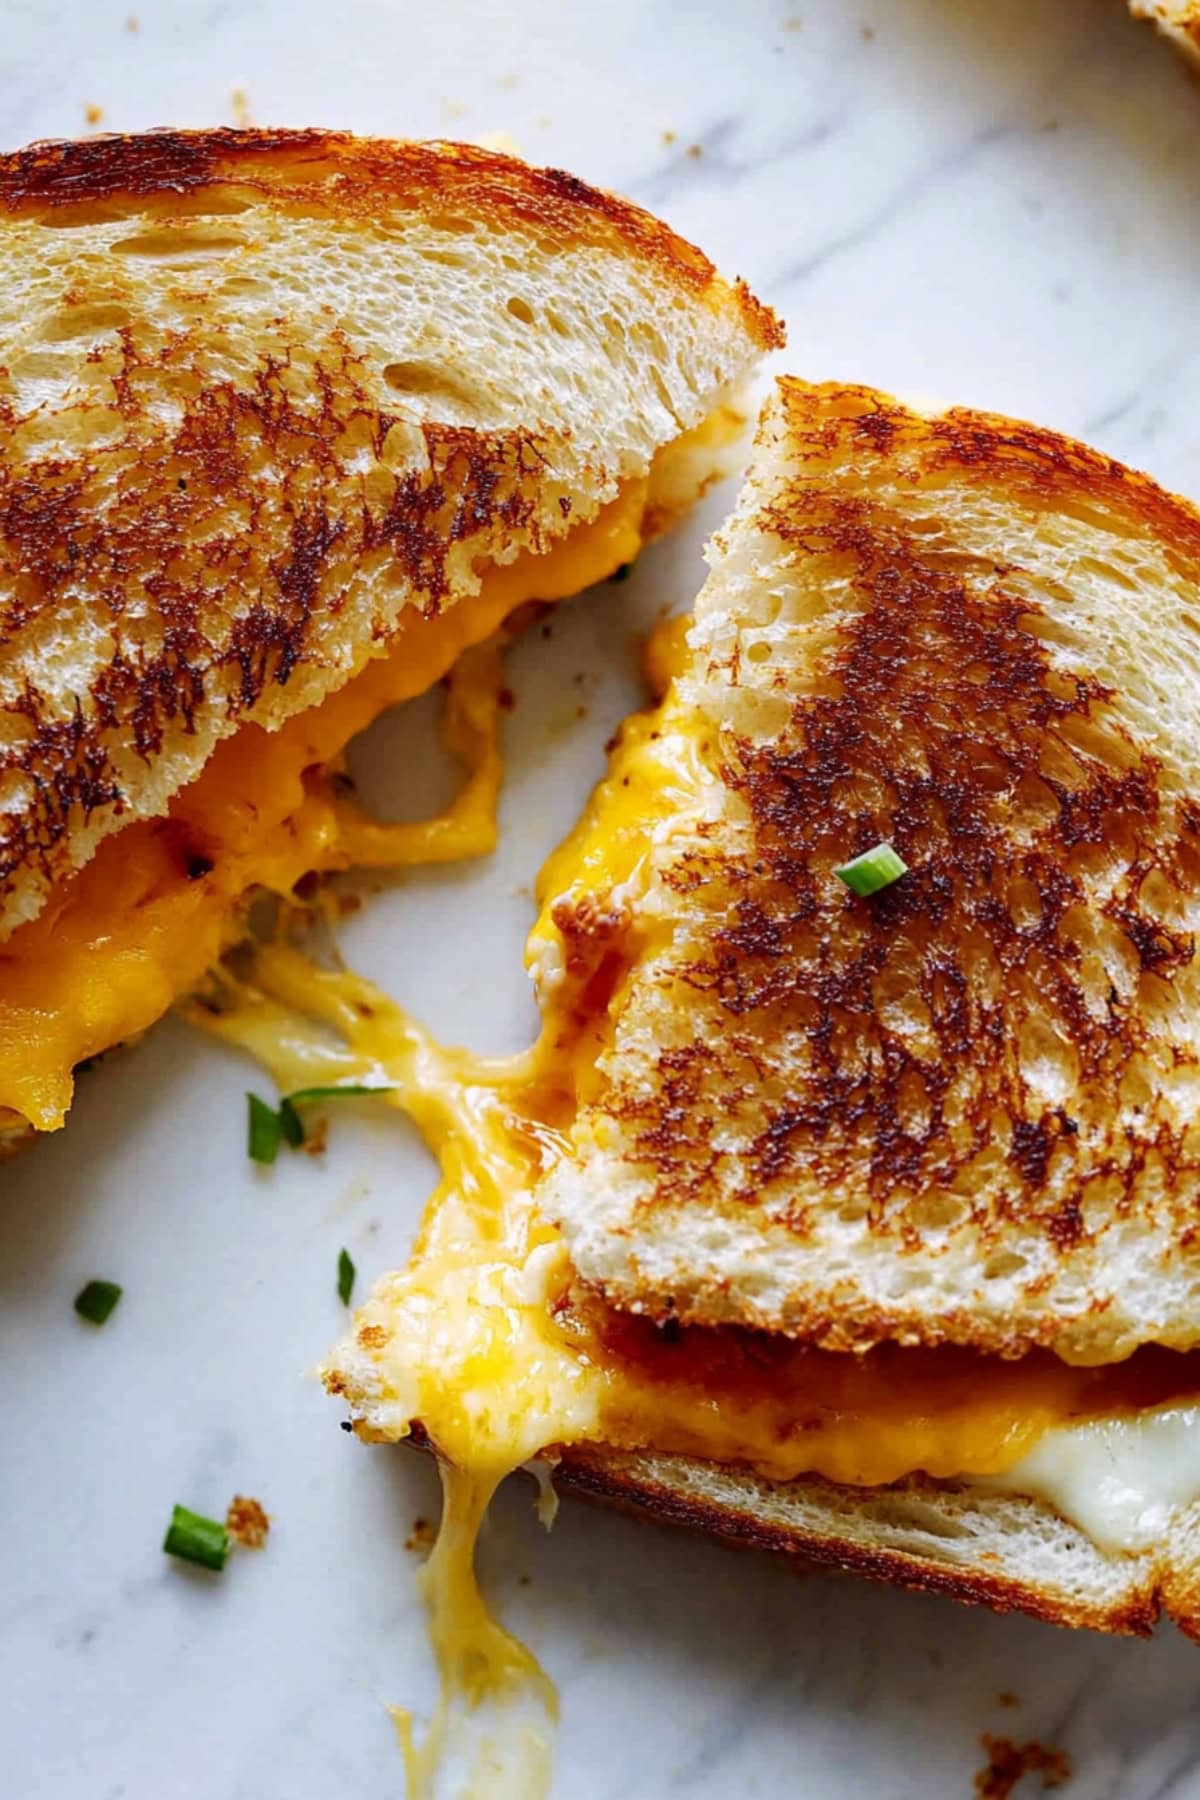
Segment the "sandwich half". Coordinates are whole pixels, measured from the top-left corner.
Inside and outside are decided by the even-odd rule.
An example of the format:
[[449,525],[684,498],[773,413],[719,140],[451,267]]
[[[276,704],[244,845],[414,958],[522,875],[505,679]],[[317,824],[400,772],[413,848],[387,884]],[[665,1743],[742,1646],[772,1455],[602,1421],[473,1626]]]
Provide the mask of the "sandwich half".
[[346,741],[388,705],[425,690],[524,601],[559,599],[611,574],[703,490],[731,428],[730,393],[780,334],[773,317],[656,219],[567,175],[466,146],[361,140],[322,131],[216,131],[46,144],[0,158],[0,409],[0,1139],[62,1124],[78,1065],[142,1031],[197,980],[239,929],[247,893],[261,885],[286,894],[304,873],[389,856],[387,832],[362,833],[335,770]]
[[[426,1132],[449,1141],[445,1172],[408,1269],[381,1282],[325,1371],[366,1437],[395,1441],[418,1429],[456,1479],[485,1495],[508,1468],[548,1458],[562,1487],[728,1539],[1066,1624],[1145,1633],[1163,1610],[1200,1638],[1200,963],[1200,514],[1140,476],[1064,437],[985,414],[919,415],[872,390],[783,380],[764,412],[749,478],[687,629],[672,628],[653,649],[666,697],[626,727],[584,819],[545,870],[529,956],[545,1019],[539,1046],[510,1071],[414,1057],[412,1031],[379,1014],[362,1027],[345,997],[326,1014],[364,1065],[410,1081]],[[851,886],[846,865],[885,844],[905,871],[866,896]]]

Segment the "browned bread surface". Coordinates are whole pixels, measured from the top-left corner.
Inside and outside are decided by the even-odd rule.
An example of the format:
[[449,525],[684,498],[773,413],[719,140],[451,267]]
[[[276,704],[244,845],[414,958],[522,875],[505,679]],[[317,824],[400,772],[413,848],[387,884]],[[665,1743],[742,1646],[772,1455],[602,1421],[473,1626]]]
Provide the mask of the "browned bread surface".
[[[848,1350],[882,1340],[961,1343],[1009,1356],[1040,1344],[1082,1361],[1114,1361],[1145,1340],[1185,1348],[1200,1339],[1200,958],[1200,515],[1145,477],[1052,432],[965,410],[927,419],[870,390],[784,381],[767,409],[742,503],[716,543],[679,687],[709,771],[653,838],[639,880],[616,893],[570,892],[553,910],[565,943],[561,966],[587,964],[590,919],[626,920],[605,1043],[566,1155],[540,1199],[563,1225],[577,1269],[615,1305],[704,1323],[744,1323]],[[834,868],[881,840],[895,845],[910,873],[869,901],[849,893]]]
[[86,860],[106,832],[156,811],[201,767],[217,741],[247,719],[271,726],[322,698],[383,647],[404,608],[433,613],[475,590],[483,563],[544,545],[591,515],[667,441],[698,421],[780,333],[773,317],[656,219],[567,175],[466,146],[361,140],[331,132],[212,130],[44,144],[0,158],[0,422],[0,932],[35,914],[54,882]]

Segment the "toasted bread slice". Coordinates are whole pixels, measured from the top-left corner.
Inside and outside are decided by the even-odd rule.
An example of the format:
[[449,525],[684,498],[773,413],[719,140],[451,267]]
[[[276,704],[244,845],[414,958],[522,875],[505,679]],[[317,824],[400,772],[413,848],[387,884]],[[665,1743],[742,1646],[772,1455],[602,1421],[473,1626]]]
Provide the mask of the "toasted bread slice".
[[[539,1196],[583,1277],[617,1306],[702,1323],[742,1323],[848,1350],[881,1341],[964,1344],[1011,1357],[1040,1344],[1076,1361],[1112,1362],[1146,1341],[1184,1348],[1200,1342],[1200,959],[1200,515],[1144,478],[1063,437],[983,414],[924,418],[869,390],[787,381],[767,408],[748,485],[732,522],[716,541],[669,727],[694,770],[647,832],[636,874],[607,887],[593,869],[546,905],[560,938],[539,963],[545,1001],[601,968],[608,1005],[567,1153]],[[910,872],[870,900],[849,892],[834,869],[881,840],[895,845]]]
[[54,884],[87,861],[106,834],[157,813],[200,770],[218,742],[248,720],[272,728],[329,694],[386,645],[404,611],[433,615],[479,589],[481,566],[551,545],[647,470],[655,450],[701,419],[779,333],[774,318],[656,219],[567,175],[466,146],[360,140],[326,131],[165,132],[40,146],[0,158],[0,397],[5,423],[0,486],[0,933],[36,915]]
[[555,1468],[555,1485],[641,1517],[698,1530],[735,1546],[775,1551],[817,1566],[872,1578],[1003,1611],[1018,1610],[1055,1624],[1133,1635],[1148,1635],[1161,1613],[1171,1617],[1188,1635],[1200,1641],[1200,1559],[1197,1555],[1200,1504],[1178,1509],[1160,1543],[1140,1553],[1105,1553],[1041,1501],[917,1477],[877,1490],[844,1487],[813,1477],[787,1484],[770,1483],[742,1470],[689,1459],[591,1449],[570,1451]]
[[1163,33],[1169,37],[1194,61],[1200,61],[1200,4],[1195,0],[1129,0],[1130,9],[1136,17],[1154,22]]

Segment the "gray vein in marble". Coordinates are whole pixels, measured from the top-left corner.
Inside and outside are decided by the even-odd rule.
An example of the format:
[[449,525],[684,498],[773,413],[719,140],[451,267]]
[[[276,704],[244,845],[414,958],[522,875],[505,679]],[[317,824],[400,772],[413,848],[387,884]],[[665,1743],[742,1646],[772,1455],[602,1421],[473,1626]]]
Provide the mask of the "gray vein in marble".
[[660,168],[630,182],[630,192],[647,208],[661,207],[684,186],[710,183],[726,187],[752,176],[760,177],[766,170],[828,143],[844,126],[844,120],[822,115],[800,130],[777,139],[759,151],[735,154],[733,148],[746,127],[742,116],[727,116],[701,128],[692,139],[702,152],[699,157],[689,153],[690,145],[681,146]]
[[882,230],[895,224],[913,205],[922,201],[933,187],[945,177],[962,175],[973,160],[999,143],[1018,134],[1021,128],[1013,124],[996,123],[983,128],[965,142],[957,142],[928,160],[914,172],[902,179],[856,223],[825,241],[814,250],[770,273],[769,280],[772,290],[784,291],[805,281],[840,258],[868,244]]

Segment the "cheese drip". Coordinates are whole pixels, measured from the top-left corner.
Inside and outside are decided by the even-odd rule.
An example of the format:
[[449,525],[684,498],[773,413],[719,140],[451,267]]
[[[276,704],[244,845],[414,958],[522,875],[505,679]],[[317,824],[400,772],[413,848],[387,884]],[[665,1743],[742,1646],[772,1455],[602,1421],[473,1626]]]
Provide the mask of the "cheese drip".
[[[220,1010],[200,1022],[260,1060],[282,1089],[348,1080],[392,1089],[382,1102],[409,1114],[440,1161],[442,1179],[428,1206],[407,1268],[382,1278],[323,1372],[328,1389],[348,1399],[360,1438],[392,1443],[418,1432],[437,1451],[447,1494],[442,1529],[424,1582],[442,1688],[435,1719],[419,1747],[400,1715],[413,1796],[427,1796],[478,1709],[499,1699],[507,1722],[480,1745],[473,1767],[483,1793],[544,1793],[553,1692],[536,1663],[489,1619],[474,1578],[474,1538],[490,1496],[507,1472],[582,1445],[685,1455],[746,1467],[780,1483],[813,1473],[847,1485],[880,1486],[916,1472],[1051,1496],[1053,1479],[1036,1459],[1038,1444],[1091,1432],[1089,1420],[1136,1419],[1200,1389],[1200,1360],[1150,1348],[1114,1369],[1073,1368],[1042,1352],[1011,1363],[948,1347],[927,1350],[887,1346],[853,1357],[733,1329],[661,1333],[649,1321],[613,1311],[578,1286],[558,1230],[540,1215],[533,1195],[556,1158],[604,1043],[609,1000],[657,922],[637,918],[642,879],[656,845],[705,805],[708,777],[696,723],[672,694],[656,710],[628,721],[602,784],[539,882],[540,916],[529,943],[544,997],[543,1033],[532,1050],[503,1061],[443,1048],[374,987],[352,974],[318,972],[293,948],[263,946],[248,982],[221,977]],[[599,953],[577,954],[558,922],[592,894],[604,897],[595,915]],[[682,638],[676,623],[650,645],[650,661],[665,683]],[[1069,1504],[1077,1480],[1052,1489]]]
[[[551,1733],[557,1710],[555,1690],[533,1656],[493,1620],[478,1589],[473,1559],[479,1527],[496,1485],[562,1429],[562,1390],[553,1374],[543,1382],[537,1371],[545,1270],[562,1252],[527,1202],[509,1209],[503,1197],[510,1183],[525,1184],[550,1141],[516,1110],[535,1066],[533,1055],[493,1061],[442,1048],[373,987],[353,975],[319,972],[297,951],[276,943],[259,950],[251,984],[222,973],[216,978],[211,1010],[194,1004],[188,1014],[205,1029],[248,1050],[267,1068],[281,1091],[348,1080],[391,1089],[380,1100],[409,1113],[441,1160],[442,1180],[420,1229],[418,1259],[409,1275],[390,1277],[393,1303],[405,1318],[408,1364],[404,1399],[393,1407],[394,1430],[358,1426],[362,1437],[404,1437],[419,1418],[435,1420],[445,1501],[437,1541],[422,1579],[441,1688],[437,1709],[422,1742],[415,1741],[408,1713],[394,1709],[412,1800],[432,1800],[440,1776],[453,1764],[456,1793],[481,1800],[536,1800],[549,1791]],[[356,1327],[368,1354],[387,1337],[376,1318],[378,1291]],[[596,1424],[584,1398],[576,1423],[582,1432]],[[445,1273],[451,1291],[439,1292],[438,1271]]]
[[351,974],[319,971],[293,948],[274,943],[259,950],[249,982],[221,975],[214,1012],[192,1010],[205,1029],[248,1051],[269,1070],[280,1090],[347,1080],[391,1089],[379,1102],[409,1114],[440,1161],[442,1178],[426,1210],[408,1267],[381,1279],[323,1372],[328,1389],[349,1399],[360,1438],[396,1442],[419,1430],[438,1452],[447,1494],[442,1530],[424,1581],[442,1690],[434,1721],[420,1746],[406,1737],[413,1796],[425,1797],[481,1706],[498,1707],[504,1722],[478,1745],[474,1766],[484,1793],[543,1793],[554,1692],[536,1662],[489,1619],[473,1575],[475,1533],[492,1492],[510,1471],[583,1444],[691,1455],[752,1468],[777,1482],[815,1473],[846,1484],[881,1485],[919,1470],[936,1477],[1000,1478],[1009,1491],[1049,1492],[1045,1472],[1033,1462],[1024,1490],[1020,1471],[1044,1435],[1067,1438],[1089,1419],[1136,1414],[1200,1389],[1200,1359],[1149,1349],[1114,1369],[1075,1369],[1044,1353],[1007,1363],[966,1351],[888,1347],[851,1357],[734,1330],[662,1334],[648,1321],[616,1313],[577,1290],[559,1232],[539,1214],[533,1195],[539,1178],[563,1149],[561,1130],[571,1114],[574,1076],[564,1062],[561,1021],[551,1020],[535,1048],[511,1060],[484,1059],[439,1045],[371,984]]

